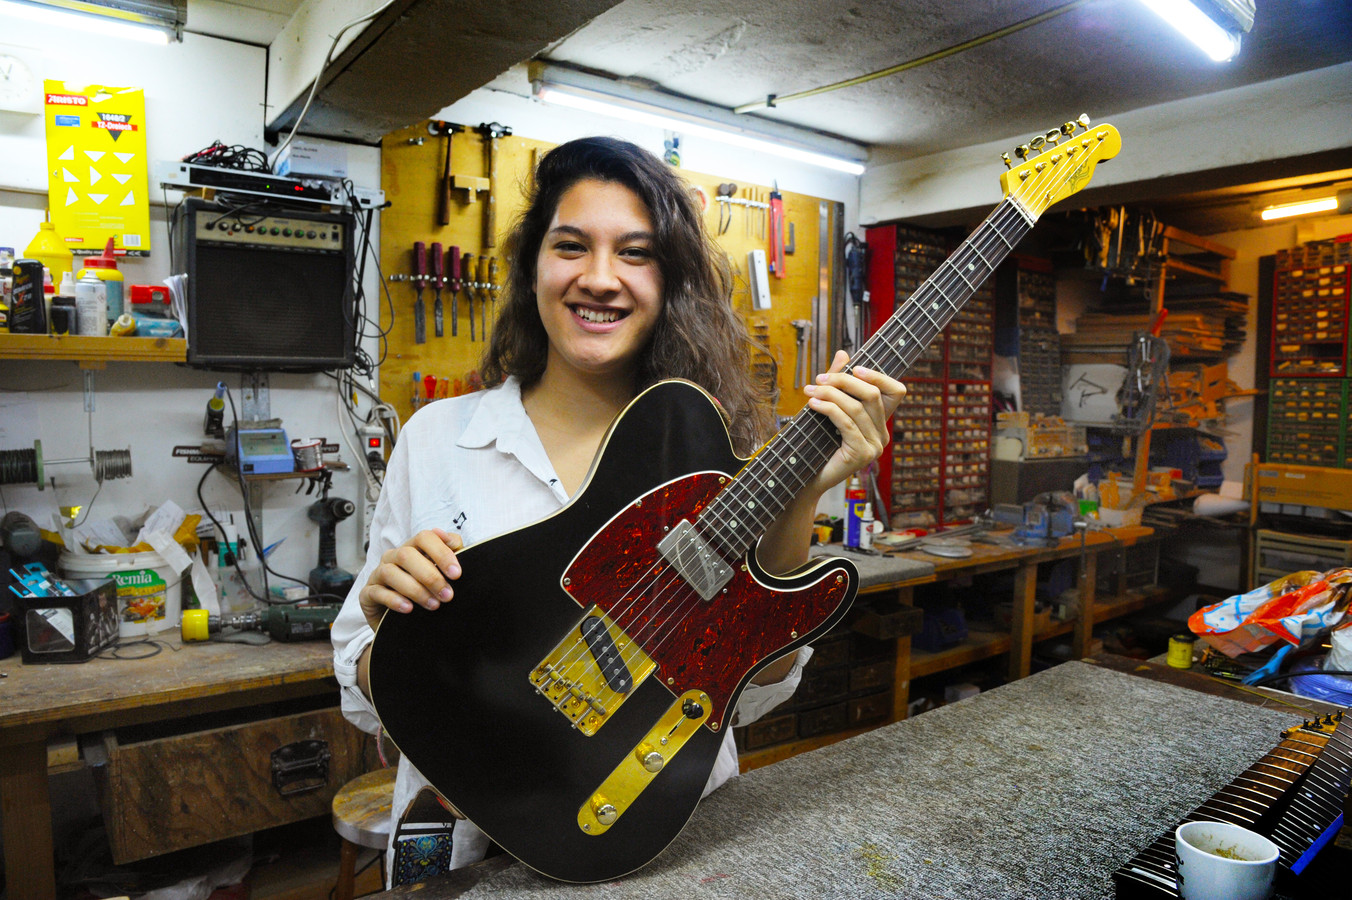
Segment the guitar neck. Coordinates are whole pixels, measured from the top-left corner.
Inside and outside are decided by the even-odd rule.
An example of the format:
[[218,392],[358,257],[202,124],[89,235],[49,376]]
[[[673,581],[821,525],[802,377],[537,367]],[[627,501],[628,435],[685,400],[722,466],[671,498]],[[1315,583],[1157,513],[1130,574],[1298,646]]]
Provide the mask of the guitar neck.
[[[1005,198],[976,230],[966,239],[857,352],[850,363],[899,378],[924,351],[1032,226],[1035,218],[1011,195]],[[764,445],[736,477],[702,512],[696,525],[707,541],[728,559],[742,556],[780,515],[797,492],[821,470],[839,445],[839,433],[825,416],[805,407],[772,439]]]

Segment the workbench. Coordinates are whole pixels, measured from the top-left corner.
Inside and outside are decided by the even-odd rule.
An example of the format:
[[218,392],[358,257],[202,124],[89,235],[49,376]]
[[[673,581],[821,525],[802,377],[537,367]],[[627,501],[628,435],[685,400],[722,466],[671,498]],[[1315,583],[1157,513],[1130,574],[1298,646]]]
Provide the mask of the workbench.
[[[917,550],[879,555],[866,555],[848,551],[836,544],[812,548],[814,555],[834,555],[848,558],[859,568],[861,585],[856,607],[885,597],[886,602],[912,606],[916,586],[996,572],[1014,572],[1011,625],[1008,630],[988,631],[970,630],[967,640],[955,647],[937,652],[913,651],[910,632],[895,638],[895,665],[892,681],[891,714],[881,725],[906,719],[912,680],[1007,653],[1007,679],[1012,681],[1029,676],[1034,643],[1070,634],[1073,659],[1089,655],[1095,624],[1145,608],[1167,597],[1167,591],[1158,587],[1145,590],[1128,589],[1120,580],[1111,596],[1096,596],[1100,556],[1119,552],[1144,541],[1160,539],[1150,527],[1132,526],[1088,531],[1082,544],[1079,536],[1066,537],[1047,547],[1013,546],[971,541],[972,557],[946,558]],[[1084,574],[1078,585],[1081,615],[1072,620],[1035,628],[1034,609],[1039,564],[1077,558],[1084,554]],[[791,741],[740,754],[743,772],[877,728],[877,724]]]
[[763,897],[937,900],[983,898],[1112,898],[1112,872],[1278,744],[1282,730],[1330,709],[1326,704],[1268,691],[1274,701],[1214,683],[1197,673],[1172,671],[1153,677],[1162,667],[1119,658],[1103,662],[1071,661],[970,698],[737,777],[703,800],[681,835],[648,866],[607,884],[569,885],[550,880],[505,856],[380,896],[444,900],[555,900],[574,896],[618,900]]
[[[116,856],[119,829],[142,843],[129,854],[145,856],[174,849],[197,828],[208,841],[326,812],[329,799],[347,776],[365,770],[366,760],[353,758],[353,746],[362,747],[362,736],[341,719],[328,641],[261,645],[214,643],[183,646],[175,631],[158,636],[167,646],[154,657],[132,661],[101,658],[80,664],[23,665],[17,653],[0,664],[0,809],[8,896],[28,900],[50,900],[56,896],[49,777],[49,746],[55,763],[51,771],[88,764],[91,754],[113,775],[119,751],[130,755],[116,815],[104,812]],[[258,733],[240,720],[265,716],[288,704],[312,707],[310,712],[276,718],[262,731],[275,735],[287,731],[274,725],[283,721],[309,735],[330,740],[329,788],[255,802],[230,779],[251,774],[268,779],[268,747],[259,748],[262,760],[218,759],[232,742],[246,754]],[[115,735],[136,729],[155,738],[120,746]],[[144,816],[162,817],[151,834],[136,834]],[[278,820],[259,825],[249,822],[253,811]],[[145,644],[122,647],[128,655],[146,649]],[[176,722],[190,723],[188,732],[169,727]],[[173,815],[191,817],[176,828]]]

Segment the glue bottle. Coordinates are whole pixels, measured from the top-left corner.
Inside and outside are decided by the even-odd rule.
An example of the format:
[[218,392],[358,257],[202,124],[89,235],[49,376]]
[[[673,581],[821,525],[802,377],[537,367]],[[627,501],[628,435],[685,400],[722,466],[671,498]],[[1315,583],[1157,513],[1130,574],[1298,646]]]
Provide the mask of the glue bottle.
[[53,223],[49,221],[40,223],[40,230],[25,250],[25,258],[38,260],[48,269],[54,282],[60,284],[63,274],[71,272],[73,266],[73,255],[62,238],[57,232]]
[[114,249],[114,239],[110,237],[102,255],[87,257],[77,277],[77,281],[83,281],[88,274],[105,284],[106,319],[109,324],[114,322],[124,313],[124,278],[118,269]]

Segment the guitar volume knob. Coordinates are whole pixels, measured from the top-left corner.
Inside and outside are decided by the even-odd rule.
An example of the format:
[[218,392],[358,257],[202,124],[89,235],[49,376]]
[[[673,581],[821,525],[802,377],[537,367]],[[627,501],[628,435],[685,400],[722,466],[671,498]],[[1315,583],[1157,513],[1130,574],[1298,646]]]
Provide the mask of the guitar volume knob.
[[665,764],[665,758],[649,744],[643,742],[636,750],[636,757],[639,763],[647,772],[655,774],[661,771]]
[[614,823],[618,817],[618,809],[601,795],[597,795],[592,798],[591,804],[592,810],[597,820],[601,825],[608,826]]

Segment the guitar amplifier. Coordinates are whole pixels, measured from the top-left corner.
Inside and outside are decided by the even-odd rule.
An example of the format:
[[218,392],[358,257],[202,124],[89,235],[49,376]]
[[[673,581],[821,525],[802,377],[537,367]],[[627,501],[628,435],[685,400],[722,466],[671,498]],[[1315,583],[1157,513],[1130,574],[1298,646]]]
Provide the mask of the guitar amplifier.
[[235,370],[317,371],[350,367],[355,357],[354,220],[350,214],[291,208],[259,199],[225,203],[187,197],[174,212],[173,271],[186,274],[187,364],[201,368]]

